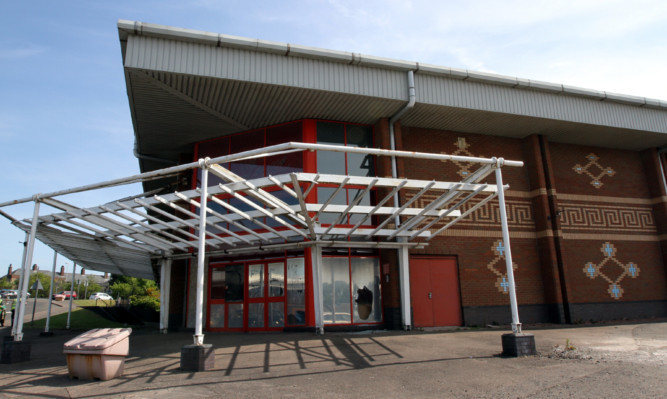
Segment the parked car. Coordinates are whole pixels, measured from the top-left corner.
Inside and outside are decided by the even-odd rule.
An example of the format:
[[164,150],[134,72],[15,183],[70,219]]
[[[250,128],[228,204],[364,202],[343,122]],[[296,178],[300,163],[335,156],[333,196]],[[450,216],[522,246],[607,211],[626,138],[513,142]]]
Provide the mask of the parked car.
[[94,293],[88,298],[91,300],[101,300],[108,301],[113,300],[112,296],[106,293],[102,292],[96,292],[98,293]]
[[[13,290],[4,289],[0,292],[0,296],[1,298],[12,299],[17,299],[18,297],[18,290]],[[27,290],[27,295],[29,298],[32,294],[28,291]]]
[[75,300],[77,297],[77,295],[76,291],[62,291],[61,293],[55,294],[52,295],[52,299],[57,301],[59,300],[63,300],[70,299],[70,297],[74,298]]

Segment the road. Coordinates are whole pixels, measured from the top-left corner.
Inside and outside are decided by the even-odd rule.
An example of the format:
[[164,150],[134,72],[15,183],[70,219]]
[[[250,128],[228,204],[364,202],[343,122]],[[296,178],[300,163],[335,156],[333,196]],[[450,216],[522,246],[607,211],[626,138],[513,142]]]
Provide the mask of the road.
[[[33,319],[33,309],[36,301],[37,304],[35,311],[34,320],[46,318],[48,309],[49,300],[45,298],[38,298],[37,301],[33,298],[28,298],[26,305],[24,323],[30,323]],[[51,312],[52,316],[57,314],[66,313],[69,309],[69,301],[52,301]],[[5,298],[4,302],[6,309],[10,309],[12,300],[6,300]],[[77,307],[73,302],[72,309],[76,309]],[[7,319],[5,324],[9,324]]]

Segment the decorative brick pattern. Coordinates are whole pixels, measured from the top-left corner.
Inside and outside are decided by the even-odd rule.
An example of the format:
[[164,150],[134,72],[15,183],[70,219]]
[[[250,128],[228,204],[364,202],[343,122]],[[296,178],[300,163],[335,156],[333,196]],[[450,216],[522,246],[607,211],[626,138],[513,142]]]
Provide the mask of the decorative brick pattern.
[[[512,227],[526,227],[533,228],[535,223],[532,206],[529,199],[525,199],[514,200],[506,199],[506,207],[508,222]],[[500,230],[499,204],[498,200],[492,200],[459,222],[457,225],[478,226],[488,227],[492,225]],[[425,194],[412,204],[419,209],[424,207],[436,199],[439,195],[431,194]],[[481,199],[472,199],[460,208],[462,213],[471,208],[481,201]],[[448,223],[450,219],[446,219],[439,222],[432,227],[434,231]],[[406,200],[409,200],[417,191],[406,193]],[[455,204],[455,201],[449,205]]]
[[[598,163],[599,157],[593,153],[589,153],[586,157],[588,159],[588,163],[584,165],[577,164],[576,163],[572,169],[578,174],[584,174],[588,176],[592,179],[590,184],[597,189],[598,189],[604,184],[600,181],[602,177],[607,176],[611,177],[616,174],[615,170],[610,167],[603,167]],[[597,175],[593,174],[599,172]]]
[[560,208],[561,212],[561,225],[564,230],[598,230],[649,232],[653,233],[657,232],[652,210],[651,208],[633,207],[623,206],[617,205],[613,206],[586,204],[568,204],[561,202]]
[[[495,241],[491,249],[496,256],[492,261],[487,264],[487,268],[494,273],[497,277],[495,285],[499,292],[505,295],[509,295],[509,282],[507,276],[507,272],[503,273],[495,266],[500,262],[499,268],[505,268],[505,248],[504,244],[502,240],[497,240],[499,241]],[[513,270],[517,270],[518,266],[513,261],[512,266]]]
[[[587,262],[583,270],[587,277],[593,279],[600,277],[609,283],[608,292],[613,299],[618,300],[623,296],[624,290],[621,286],[621,281],[626,277],[637,278],[640,271],[638,265],[633,262],[626,264],[621,263],[616,257],[618,251],[613,244],[609,242],[602,243],[600,250],[605,258],[601,263],[595,264],[592,262]],[[615,265],[623,269],[622,273],[615,278],[611,277],[614,271],[610,269]],[[604,267],[607,271],[602,271]]]
[[[466,141],[465,137],[458,137],[456,142],[454,144],[458,149],[449,155],[465,156],[476,157],[485,157],[482,155],[474,155],[467,149],[471,146]],[[459,169],[457,173],[461,178],[466,178],[472,174],[471,168],[475,168],[478,166],[471,163],[465,162],[461,162],[454,160],[450,162],[453,162]],[[444,162],[449,162],[447,161],[441,161]]]

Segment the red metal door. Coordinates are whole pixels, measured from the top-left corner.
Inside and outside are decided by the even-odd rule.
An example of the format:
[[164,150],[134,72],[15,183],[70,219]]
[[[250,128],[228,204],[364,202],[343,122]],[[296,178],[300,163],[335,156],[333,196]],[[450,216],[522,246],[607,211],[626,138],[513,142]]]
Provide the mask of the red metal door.
[[452,257],[410,257],[410,273],[411,301],[413,313],[413,322],[415,327],[452,326],[458,326],[462,324],[462,318],[458,274],[456,258]]

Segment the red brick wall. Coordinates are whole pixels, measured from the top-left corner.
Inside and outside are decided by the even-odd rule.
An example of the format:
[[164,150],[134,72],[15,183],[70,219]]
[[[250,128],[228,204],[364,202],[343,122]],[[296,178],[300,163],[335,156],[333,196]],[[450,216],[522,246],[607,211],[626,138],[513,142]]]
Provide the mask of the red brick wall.
[[[497,200],[493,200],[475,213],[468,219],[448,229],[443,236],[431,240],[430,245],[421,250],[412,250],[413,254],[457,255],[461,285],[462,307],[509,305],[509,295],[496,286],[506,274],[505,260],[493,251],[494,244],[502,239]],[[503,182],[511,187],[506,194],[513,261],[517,266],[514,272],[519,304],[540,304],[545,303],[543,281],[535,233],[534,213],[530,197],[530,186],[527,168],[503,167]],[[496,157],[521,161],[524,157],[522,140],[490,136],[404,127],[402,131],[403,150],[442,153],[471,156]],[[466,170],[464,165],[449,161],[445,162],[405,159],[405,168],[399,173],[413,179],[448,181],[459,181],[464,177],[457,172]],[[495,177],[493,173],[483,181],[495,184]],[[466,149],[460,138],[465,140]],[[474,172],[474,166],[467,171]]]
[[[563,251],[565,275],[570,303],[653,301],[667,299],[667,277],[661,251],[654,205],[656,198],[651,198],[645,165],[639,152],[617,150],[550,143],[550,150],[559,208],[562,212],[560,219],[561,232],[564,244]],[[582,168],[592,161],[587,157],[594,157],[597,165],[592,165],[590,171],[593,177],[583,173],[577,173],[577,165]],[[631,262],[638,267],[639,273],[634,279],[627,270]],[[605,170],[612,170],[598,179],[599,185],[590,184]],[[593,279],[584,269],[589,262],[592,266]],[[601,251],[607,244],[615,250],[609,254]],[[615,284],[618,289],[618,294],[610,292]]]
[[[494,156],[526,161],[525,168],[503,168],[503,181],[510,186],[507,198],[517,291],[518,304],[560,303],[563,282],[569,303],[614,303],[628,301],[661,301],[667,299],[667,277],[657,227],[665,222],[656,219],[654,210],[657,199],[650,195],[645,156],[638,152],[549,143],[545,146],[547,161],[543,163],[539,150],[539,139],[529,138],[522,140],[481,135],[403,127],[400,131],[403,150],[490,157]],[[499,256],[491,249],[501,238],[497,201],[493,201],[468,219],[452,227],[422,250],[410,251],[415,254],[431,254],[454,255],[458,258],[463,307],[508,305],[509,298],[497,287],[501,277],[488,266]],[[459,181],[463,178],[458,172],[466,170],[459,163],[406,159],[398,175],[421,180]],[[599,166],[588,165],[593,177],[576,171],[577,166],[583,169],[592,161],[588,156],[594,156]],[[504,259],[500,259],[492,268],[504,275]],[[554,205],[560,216],[552,215],[547,193],[553,196]],[[593,279],[584,269],[589,262],[596,268]],[[554,251],[559,251],[563,276],[559,276],[557,261]],[[614,253],[608,257],[601,250],[608,242]],[[633,278],[630,272],[630,263],[634,264],[637,275]],[[491,174],[485,181],[493,183],[495,179]],[[551,179],[550,187],[546,187],[545,178]]]

